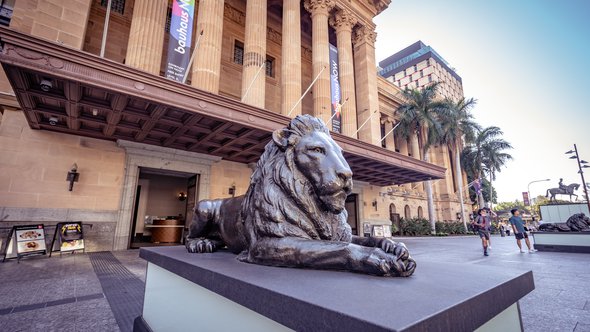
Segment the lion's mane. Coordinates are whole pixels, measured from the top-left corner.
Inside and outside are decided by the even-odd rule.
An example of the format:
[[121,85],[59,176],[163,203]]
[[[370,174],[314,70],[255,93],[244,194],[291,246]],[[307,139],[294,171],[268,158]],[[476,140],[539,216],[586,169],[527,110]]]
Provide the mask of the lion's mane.
[[[242,203],[242,211],[243,221],[249,231],[247,235],[250,244],[260,238],[271,237],[298,237],[319,240],[350,241],[352,236],[350,227],[347,222],[347,213],[345,209],[339,214],[332,213],[322,206],[312,185],[309,181],[298,169],[294,159],[295,150],[291,144],[283,151],[271,140],[266,146],[251,177],[251,181]],[[289,140],[293,142],[301,137],[314,131],[320,131],[329,135],[329,130],[321,120],[307,115],[295,117],[286,128],[291,133]]]

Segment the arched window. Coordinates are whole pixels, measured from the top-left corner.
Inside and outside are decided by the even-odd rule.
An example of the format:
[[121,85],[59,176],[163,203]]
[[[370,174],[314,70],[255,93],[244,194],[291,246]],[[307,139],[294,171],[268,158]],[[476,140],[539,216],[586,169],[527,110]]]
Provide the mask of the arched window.
[[409,205],[406,205],[404,209],[404,217],[405,219],[409,219],[411,218],[411,214]]
[[420,205],[417,210],[417,214],[418,218],[423,218],[423,209]]
[[391,203],[389,207],[389,210],[390,214],[394,214],[396,213],[396,209],[395,204]]

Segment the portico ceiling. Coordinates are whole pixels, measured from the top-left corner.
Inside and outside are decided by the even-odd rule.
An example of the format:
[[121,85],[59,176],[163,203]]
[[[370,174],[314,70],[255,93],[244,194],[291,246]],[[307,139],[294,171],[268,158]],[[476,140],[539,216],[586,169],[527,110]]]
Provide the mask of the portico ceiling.
[[[31,128],[54,131],[108,140],[120,139],[219,156],[227,160],[245,163],[257,162],[274,129],[284,127],[290,119],[279,114],[244,104],[235,100],[207,92],[132,68],[91,54],[16,32],[7,28],[0,28],[0,41],[2,45],[0,60],[28,122]],[[380,186],[443,178],[446,169],[333,132],[334,139],[345,150],[344,154],[354,172],[354,179]],[[45,92],[41,84],[43,80],[51,81],[51,87]]]

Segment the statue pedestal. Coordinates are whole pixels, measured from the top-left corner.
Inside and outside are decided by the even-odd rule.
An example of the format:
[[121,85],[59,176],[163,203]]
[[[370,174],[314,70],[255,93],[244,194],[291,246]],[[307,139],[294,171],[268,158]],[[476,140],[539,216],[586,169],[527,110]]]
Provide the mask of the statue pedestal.
[[577,253],[590,253],[590,232],[532,232],[534,240],[535,248],[540,251],[568,252]]
[[469,331],[522,331],[518,300],[534,289],[533,272],[513,273],[478,265],[437,262],[418,262],[416,273],[410,278],[386,278],[343,272],[268,267],[238,262],[233,254],[226,252],[210,254],[188,254],[183,246],[173,247],[141,248],[140,256],[148,261],[143,314],[135,320],[134,331],[290,331],[408,331],[412,330]]

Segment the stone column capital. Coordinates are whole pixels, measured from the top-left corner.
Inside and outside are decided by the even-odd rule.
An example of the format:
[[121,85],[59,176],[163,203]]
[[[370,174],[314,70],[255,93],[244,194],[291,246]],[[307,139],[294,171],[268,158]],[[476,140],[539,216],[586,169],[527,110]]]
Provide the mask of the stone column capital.
[[335,0],[305,0],[304,3],[304,8],[314,16],[319,14],[323,15],[328,16],[330,11],[334,8],[335,4]]
[[352,41],[354,46],[357,46],[366,43],[373,45],[375,44],[377,34],[376,33],[372,28],[365,26],[361,26],[354,30]]
[[330,17],[329,24],[338,32],[342,30],[352,31],[352,29],[358,22],[357,17],[353,15],[350,11],[346,10],[338,10],[334,15]]

